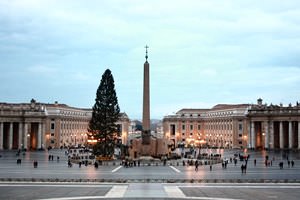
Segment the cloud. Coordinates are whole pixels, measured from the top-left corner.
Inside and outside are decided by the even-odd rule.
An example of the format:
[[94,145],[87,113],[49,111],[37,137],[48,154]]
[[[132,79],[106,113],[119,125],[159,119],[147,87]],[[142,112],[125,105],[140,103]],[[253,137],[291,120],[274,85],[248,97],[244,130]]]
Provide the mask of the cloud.
[[[122,1],[69,1],[47,0],[41,1],[32,0],[16,1],[0,1],[0,67],[6,74],[1,77],[14,77],[6,81],[17,82],[23,79],[31,80],[32,85],[41,85],[48,90],[46,95],[56,95],[64,98],[59,101],[73,102],[81,107],[90,106],[89,98],[93,100],[95,91],[99,83],[102,74],[106,68],[112,68],[120,100],[128,115],[141,116],[140,102],[142,91],[143,66],[145,53],[144,44],[150,45],[149,54],[153,116],[160,116],[164,113],[173,112],[182,107],[196,107],[225,102],[241,103],[255,101],[258,96],[265,97],[273,102],[298,98],[299,90],[296,86],[300,84],[299,80],[300,26],[300,7],[298,1],[288,1],[284,3],[278,0],[267,1],[237,1],[233,0],[223,1],[177,1],[171,0],[161,1],[157,0],[151,1],[142,0]],[[84,90],[85,99],[74,100],[73,85]],[[9,76],[16,72],[24,73],[17,76]],[[39,91],[43,93],[42,86]],[[25,69],[24,66],[32,66]]]

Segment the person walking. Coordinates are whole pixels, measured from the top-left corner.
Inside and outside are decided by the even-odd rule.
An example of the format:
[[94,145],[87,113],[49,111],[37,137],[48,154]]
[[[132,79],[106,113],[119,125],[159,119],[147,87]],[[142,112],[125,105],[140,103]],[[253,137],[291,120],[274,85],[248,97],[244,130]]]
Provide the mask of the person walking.
[[198,166],[199,164],[197,159],[195,162],[195,171],[198,171]]

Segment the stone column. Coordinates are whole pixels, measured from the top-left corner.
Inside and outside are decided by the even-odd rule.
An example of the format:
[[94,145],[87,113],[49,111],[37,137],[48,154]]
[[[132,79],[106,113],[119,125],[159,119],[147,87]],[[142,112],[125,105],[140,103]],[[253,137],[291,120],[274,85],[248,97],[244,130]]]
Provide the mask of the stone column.
[[41,123],[38,123],[38,130],[37,145],[37,149],[40,149],[41,147],[42,139],[41,128],[42,130],[41,125]]
[[24,126],[23,137],[24,135],[24,145],[23,143],[24,147],[24,148],[29,149],[28,146],[27,142],[28,144],[27,140],[28,138],[27,134],[28,136],[28,123],[25,123]]
[[42,125],[42,147],[45,148],[46,148],[46,125],[44,122]]
[[23,130],[22,132],[23,128],[23,123],[21,122],[19,122],[18,138],[18,148],[21,149],[22,149],[23,141],[23,136],[22,138],[23,134]]
[[0,122],[0,150],[4,149],[3,148],[3,122]]
[[300,149],[300,120],[298,123],[298,149]]
[[284,144],[283,129],[283,123],[284,122],[280,121],[280,126],[279,135],[280,145],[280,149],[283,149],[284,148]]
[[247,138],[248,142],[247,140],[248,145],[247,143],[249,149],[250,147],[251,149],[251,122],[249,122],[248,125],[247,129],[248,129],[247,134]]
[[12,149],[13,143],[13,123],[10,123],[9,131],[9,135],[8,140],[9,138],[8,143],[8,149]]
[[270,149],[274,149],[274,123],[272,120],[270,123],[270,130],[269,131],[270,135],[269,140],[270,146],[269,147]]
[[293,136],[292,125],[292,121],[289,121],[289,129],[288,133],[289,141],[289,148],[292,149],[293,147]]
[[251,146],[252,148],[256,148],[256,143],[255,130],[254,123],[252,120],[251,125]]
[[270,136],[269,131],[269,122],[267,121],[264,122],[265,128],[265,145],[264,143],[265,148],[269,148],[267,149],[271,148],[269,146],[269,134]]

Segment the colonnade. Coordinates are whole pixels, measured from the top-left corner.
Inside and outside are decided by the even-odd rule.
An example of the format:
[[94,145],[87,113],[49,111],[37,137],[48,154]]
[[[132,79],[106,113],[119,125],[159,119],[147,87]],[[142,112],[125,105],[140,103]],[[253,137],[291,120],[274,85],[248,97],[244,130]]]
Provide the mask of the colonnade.
[[0,122],[0,149],[39,149],[44,148],[45,142],[45,130],[45,126],[43,123],[39,122],[8,122],[4,121],[6,122]]
[[250,133],[248,136],[248,142],[249,148],[254,148],[283,149],[300,149],[300,121],[287,121],[281,120],[283,121],[250,121],[248,126],[249,126]]

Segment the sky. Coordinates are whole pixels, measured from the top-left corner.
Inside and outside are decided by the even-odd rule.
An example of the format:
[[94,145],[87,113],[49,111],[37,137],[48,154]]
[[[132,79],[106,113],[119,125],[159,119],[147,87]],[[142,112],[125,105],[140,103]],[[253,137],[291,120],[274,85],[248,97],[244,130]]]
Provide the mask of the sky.
[[183,108],[210,108],[217,104],[255,103],[259,97],[267,104],[295,104],[300,98],[300,2],[296,0],[186,0],[182,1],[174,0],[100,0],[0,0],[0,102],[17,103],[29,102],[33,97],[37,102],[50,103],[59,102],[73,107],[90,108],[94,105],[96,94],[102,75],[106,69],[110,69],[113,75],[120,108],[122,112],[126,112],[130,119],[142,119],[143,65],[145,61],[145,44],[149,46],[148,60],[150,64],[150,90],[151,118],[160,119]]

